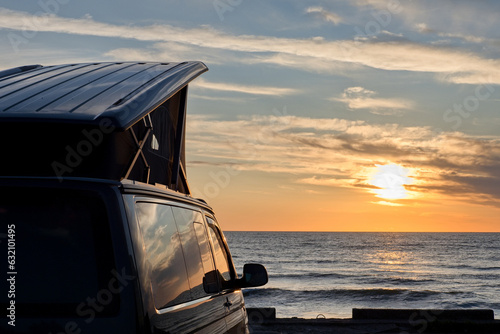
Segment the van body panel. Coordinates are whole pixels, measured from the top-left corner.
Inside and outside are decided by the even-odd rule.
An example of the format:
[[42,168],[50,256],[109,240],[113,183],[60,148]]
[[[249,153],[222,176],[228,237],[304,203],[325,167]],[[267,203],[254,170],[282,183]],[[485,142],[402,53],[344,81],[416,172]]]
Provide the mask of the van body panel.
[[[0,296],[0,304],[6,309],[12,299],[15,303],[15,327],[8,324],[9,317],[0,323],[0,333],[27,333],[40,332],[65,333],[69,330],[96,333],[108,333],[118,328],[124,333],[135,333],[142,330],[138,316],[136,287],[137,277],[127,249],[124,245],[127,233],[123,228],[124,212],[118,187],[115,182],[69,181],[62,183],[52,180],[28,178],[0,178],[0,221],[2,232],[7,231],[6,227],[14,225],[15,239],[15,295],[11,300],[5,293]],[[3,291],[8,291],[9,287],[5,286],[6,280],[2,279],[0,285]],[[1,241],[0,246],[7,255],[7,242]],[[94,272],[98,273],[96,284],[92,283]],[[96,238],[93,246],[89,238]],[[104,216],[99,219],[96,214]]]
[[228,303],[226,320],[228,331],[228,333],[240,334],[245,333],[245,328],[247,328],[247,318],[243,295],[242,290],[235,290],[226,294],[227,302]]
[[226,327],[224,309],[224,303],[225,299],[218,294],[206,300],[202,300],[192,305],[179,305],[180,308],[169,311],[160,314],[160,311],[152,317],[152,325],[157,332],[174,333],[188,333],[196,329],[197,332],[206,333],[224,333],[227,331]]

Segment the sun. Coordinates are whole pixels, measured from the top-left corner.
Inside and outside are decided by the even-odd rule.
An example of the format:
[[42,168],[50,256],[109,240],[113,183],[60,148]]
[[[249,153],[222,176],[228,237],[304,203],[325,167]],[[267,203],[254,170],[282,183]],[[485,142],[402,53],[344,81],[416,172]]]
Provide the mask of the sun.
[[370,184],[378,188],[372,190],[376,195],[377,197],[389,200],[403,199],[408,197],[408,193],[404,186],[413,183],[413,179],[407,176],[410,171],[408,169],[396,164],[380,165],[376,164],[376,170],[369,181]]

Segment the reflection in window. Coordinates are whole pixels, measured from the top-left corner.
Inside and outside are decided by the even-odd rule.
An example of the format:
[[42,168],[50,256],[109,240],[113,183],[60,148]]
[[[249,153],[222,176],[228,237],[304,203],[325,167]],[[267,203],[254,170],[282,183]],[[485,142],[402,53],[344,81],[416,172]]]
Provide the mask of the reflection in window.
[[218,280],[215,269],[213,260],[214,261],[207,236],[205,227],[203,223],[199,222],[195,222],[194,226],[200,249],[202,258],[204,273],[205,273],[204,282],[204,286],[205,292],[209,293],[213,293],[219,290],[218,284]]
[[183,250],[185,257],[185,261],[191,290],[191,294],[193,299],[204,297],[206,294],[203,285],[203,279],[205,274],[197,238],[195,232],[194,225],[194,221],[201,222],[203,218],[200,212],[193,211],[188,209],[174,207],[172,208],[177,225]]
[[221,278],[226,282],[228,282],[231,280],[231,276],[229,264],[227,256],[226,251],[223,245],[224,245],[220,235],[213,225],[213,219],[207,218],[212,224],[209,224],[209,228],[208,228],[214,249],[214,253],[217,269]]
[[152,275],[152,285],[155,307],[159,309],[188,301],[191,299],[190,292],[181,244],[171,207],[164,205],[149,203],[137,203],[136,212],[141,229],[146,249],[147,257],[151,265]]

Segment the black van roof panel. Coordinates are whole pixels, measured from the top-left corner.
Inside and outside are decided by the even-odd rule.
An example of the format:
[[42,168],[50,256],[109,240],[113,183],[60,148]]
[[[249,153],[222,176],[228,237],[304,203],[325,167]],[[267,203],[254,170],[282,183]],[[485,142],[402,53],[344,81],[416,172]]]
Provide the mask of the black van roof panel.
[[96,124],[103,118],[109,118],[117,128],[127,129],[177,92],[198,76],[208,70],[202,62],[194,61],[176,63],[140,62],[111,62],[72,64],[52,66],[33,65],[0,71],[0,118],[4,120],[10,119],[15,120],[38,121],[46,120],[71,123]]

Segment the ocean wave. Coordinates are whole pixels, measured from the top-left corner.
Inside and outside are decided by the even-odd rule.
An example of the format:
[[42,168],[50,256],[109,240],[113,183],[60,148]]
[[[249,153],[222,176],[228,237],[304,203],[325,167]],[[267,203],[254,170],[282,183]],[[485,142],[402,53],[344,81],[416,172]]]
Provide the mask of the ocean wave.
[[347,259],[343,258],[343,259],[336,260],[332,259],[320,259],[314,260],[314,263],[319,264],[341,264],[344,266],[348,264],[354,264],[365,263],[360,260],[352,259]]
[[363,271],[357,271],[338,273],[303,272],[269,273],[270,279],[288,279],[305,280],[302,282],[308,282],[307,279],[318,279],[326,281],[330,279],[349,280],[352,282],[359,282],[363,284],[372,284],[381,285],[388,284],[399,285],[397,284],[415,285],[426,284],[436,282],[436,280],[431,278],[401,277],[392,277],[376,276],[370,271],[367,270]]
[[335,298],[342,299],[378,299],[376,298],[385,299],[391,297],[397,297],[406,300],[422,300],[430,297],[434,298],[439,295],[454,294],[463,294],[467,295],[470,293],[458,291],[448,291],[450,292],[427,290],[416,290],[397,288],[376,288],[354,289],[333,289],[311,290],[296,290],[276,288],[265,288],[263,289],[250,289],[244,291],[245,297],[257,298],[260,297],[274,298],[279,297],[290,300],[321,299],[331,299]]
[[500,270],[500,267],[496,266],[492,267],[479,267],[473,268],[480,271]]
[[500,270],[500,267],[498,266],[477,266],[464,264],[460,264],[458,265],[447,265],[442,267],[444,267],[452,269],[467,269],[477,271],[491,271]]
[[325,279],[329,278],[336,279],[341,279],[357,277],[359,275],[352,275],[333,273],[326,273],[311,272],[307,273],[300,273],[278,274],[269,274],[270,279],[305,279],[312,278]]
[[407,285],[418,285],[431,283],[436,282],[434,279],[426,278],[414,278],[394,277],[372,277],[368,278],[359,278],[358,280],[365,283],[376,284],[391,284],[398,285],[402,284]]
[[435,280],[434,279],[416,278],[406,278],[398,277],[396,278],[394,277],[386,279],[390,282],[395,283],[419,283],[417,284],[424,283],[435,282]]

